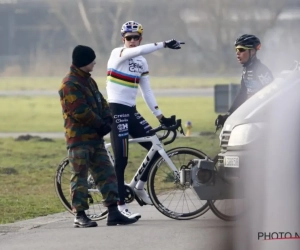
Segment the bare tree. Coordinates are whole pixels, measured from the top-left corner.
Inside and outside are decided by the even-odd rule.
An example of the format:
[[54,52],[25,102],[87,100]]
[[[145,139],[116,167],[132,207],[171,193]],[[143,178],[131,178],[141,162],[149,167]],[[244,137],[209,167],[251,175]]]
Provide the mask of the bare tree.
[[218,71],[223,72],[229,67],[228,60],[232,52],[234,40],[243,33],[253,33],[260,37],[274,25],[280,13],[282,12],[285,1],[277,0],[246,0],[242,1],[236,0],[198,0],[189,2],[189,7],[181,11],[181,18],[185,21],[189,38],[194,42],[197,47],[199,52],[205,60],[205,65],[202,66],[212,69],[212,65],[218,65]]
[[[97,62],[104,69],[111,50],[117,46],[122,46],[120,34],[121,25],[126,21],[133,20],[140,22],[144,28],[143,43],[161,41],[174,38],[187,42],[183,50],[170,53],[160,49],[147,58],[151,71],[162,75],[205,74],[221,74],[233,72],[239,69],[236,64],[233,44],[236,38],[244,33],[253,33],[262,39],[263,45],[267,43],[278,46],[282,43],[282,38],[286,39],[284,45],[289,44],[290,49],[284,51],[287,60],[295,54],[300,35],[297,29],[300,25],[295,21],[282,21],[281,15],[287,3],[296,2],[300,0],[171,0],[43,0],[32,0],[25,5],[25,0],[15,6],[17,12],[24,7],[30,9],[26,17],[25,11],[20,22],[16,13],[14,26],[16,30],[21,30],[22,20],[28,21],[24,28],[28,32],[20,34],[16,31],[14,37],[9,39],[23,40],[17,48],[11,49],[14,43],[11,42],[9,51],[15,51],[23,48],[22,53],[28,53],[33,63],[44,65],[40,60],[50,60],[61,63],[65,67],[67,61],[65,53],[69,54],[75,45],[82,44],[92,46],[99,56]],[[34,12],[40,9],[45,15],[34,16]],[[10,18],[6,12],[3,18],[3,20]],[[0,25],[0,29],[7,23],[3,21]],[[50,68],[48,72],[56,72]],[[267,51],[265,45],[263,52]],[[35,51],[40,51],[39,56]],[[270,39],[264,39],[267,35]],[[36,69],[34,65],[30,68]],[[286,22],[286,26],[281,25]],[[57,65],[48,67],[57,67]]]
[[[56,17],[61,23],[61,24],[64,28],[71,36],[77,44],[81,41],[80,35],[78,31],[78,17],[77,19],[78,14],[75,7],[74,2],[76,5],[76,2],[57,1],[47,0],[48,3]],[[71,9],[72,15],[69,14]],[[75,16],[74,14],[75,11]]]

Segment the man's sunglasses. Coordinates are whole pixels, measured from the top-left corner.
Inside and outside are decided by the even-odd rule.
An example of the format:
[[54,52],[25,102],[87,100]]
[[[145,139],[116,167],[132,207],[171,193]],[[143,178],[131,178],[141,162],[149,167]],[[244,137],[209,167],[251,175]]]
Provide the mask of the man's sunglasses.
[[134,41],[138,41],[139,40],[141,36],[137,35],[132,35],[134,36],[127,36],[123,37],[128,41],[131,41],[133,38]]
[[250,49],[240,48],[236,48],[236,52],[245,52],[247,50],[252,50],[249,48]]

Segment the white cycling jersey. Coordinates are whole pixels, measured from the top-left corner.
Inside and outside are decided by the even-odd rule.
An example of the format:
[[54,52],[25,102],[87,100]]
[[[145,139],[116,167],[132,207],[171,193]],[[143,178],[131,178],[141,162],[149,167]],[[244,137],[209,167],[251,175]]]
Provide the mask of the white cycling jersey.
[[146,59],[142,55],[153,52],[164,47],[162,42],[143,45],[132,48],[119,47],[114,49],[111,54],[107,64],[107,87],[108,103],[117,103],[129,106],[133,106],[136,105],[136,98],[139,86],[145,101],[152,112],[156,116],[162,114],[158,107],[155,97],[150,86],[148,66]]

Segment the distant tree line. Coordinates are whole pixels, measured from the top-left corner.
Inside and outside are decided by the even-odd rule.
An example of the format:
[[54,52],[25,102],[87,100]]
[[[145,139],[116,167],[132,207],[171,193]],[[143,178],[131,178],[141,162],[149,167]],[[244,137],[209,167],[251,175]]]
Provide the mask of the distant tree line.
[[163,51],[158,51],[147,57],[152,75],[231,75],[241,71],[235,59],[234,40],[243,33],[253,33],[260,37],[263,43],[261,55],[276,70],[285,67],[295,59],[300,59],[299,47],[300,43],[299,23],[300,17],[284,18],[284,14],[290,9],[300,9],[300,3],[296,0],[189,0],[183,1],[175,0],[169,1],[153,0],[25,0],[20,0],[15,4],[0,4],[0,32],[1,36],[0,57],[0,75],[6,73],[40,75],[59,75],[66,70],[66,66],[70,64],[70,57],[73,47],[78,44],[84,44],[93,47],[97,53],[97,62],[102,70],[99,74],[105,74],[106,61],[112,48],[121,46],[120,27],[125,21],[135,20],[143,24],[144,30],[144,36],[143,43],[153,42],[173,38],[187,42],[182,51],[167,53]]

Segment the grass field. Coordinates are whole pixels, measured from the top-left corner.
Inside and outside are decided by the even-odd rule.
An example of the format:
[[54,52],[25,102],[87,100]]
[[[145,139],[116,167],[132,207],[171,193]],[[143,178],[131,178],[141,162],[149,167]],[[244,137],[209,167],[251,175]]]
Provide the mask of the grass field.
[[[166,78],[158,77],[151,77],[151,85],[153,89],[183,88],[193,88],[212,87],[216,84],[222,84],[235,83],[239,82],[239,78],[216,78],[178,77],[170,77]],[[61,77],[0,77],[0,91],[15,90],[57,90],[60,86],[61,81],[63,76]],[[105,78],[101,77],[95,77],[100,89],[105,89]]]
[[[44,141],[39,138],[35,138],[27,141],[18,141],[11,139],[0,139],[0,224],[3,224],[55,213],[65,211],[63,207],[58,199],[54,190],[54,176],[57,165],[66,155],[64,140],[52,140]],[[217,135],[209,135],[211,136],[179,138],[173,143],[165,148],[168,149],[177,146],[185,146],[194,147],[200,149],[209,155],[212,156],[218,152],[218,140]],[[130,154],[129,163],[126,172],[126,180],[128,181],[136,170],[145,155],[146,151],[136,144],[130,146],[129,150]]]
[[[61,113],[61,108],[58,95],[57,97],[0,97],[1,117],[0,132],[63,132],[63,121]],[[213,97],[160,97],[156,99],[161,109],[166,116],[169,116],[174,114],[181,119],[184,124],[188,121],[191,121],[193,126],[192,132],[210,131],[214,130],[213,126],[216,115],[214,111]],[[146,105],[142,98],[138,98],[137,105],[139,111],[149,122],[153,127],[157,126],[158,122]]]
[[[0,140],[0,224],[41,216],[63,211],[65,211],[55,194],[53,180],[57,164],[66,156],[66,152],[64,140],[51,140],[45,141],[37,138],[26,141],[18,141],[10,138]],[[63,122],[61,114],[61,109],[58,97],[0,97],[1,115],[0,132],[63,132]],[[214,134],[214,122],[216,115],[213,110],[213,98],[209,97],[204,97],[200,98],[196,97],[159,97],[157,100],[166,117],[175,114],[177,118],[181,118],[184,124],[188,121],[192,121],[193,127],[193,132],[209,132],[207,136],[179,138],[173,143],[165,148],[167,149],[177,146],[185,146],[194,147],[202,150],[210,156],[214,155],[219,151],[218,140],[218,136]],[[137,145],[130,145],[130,155],[126,178],[132,175],[139,165],[146,152],[142,148]],[[141,98],[137,102],[138,109],[150,123],[154,127],[158,125],[157,121]]]

